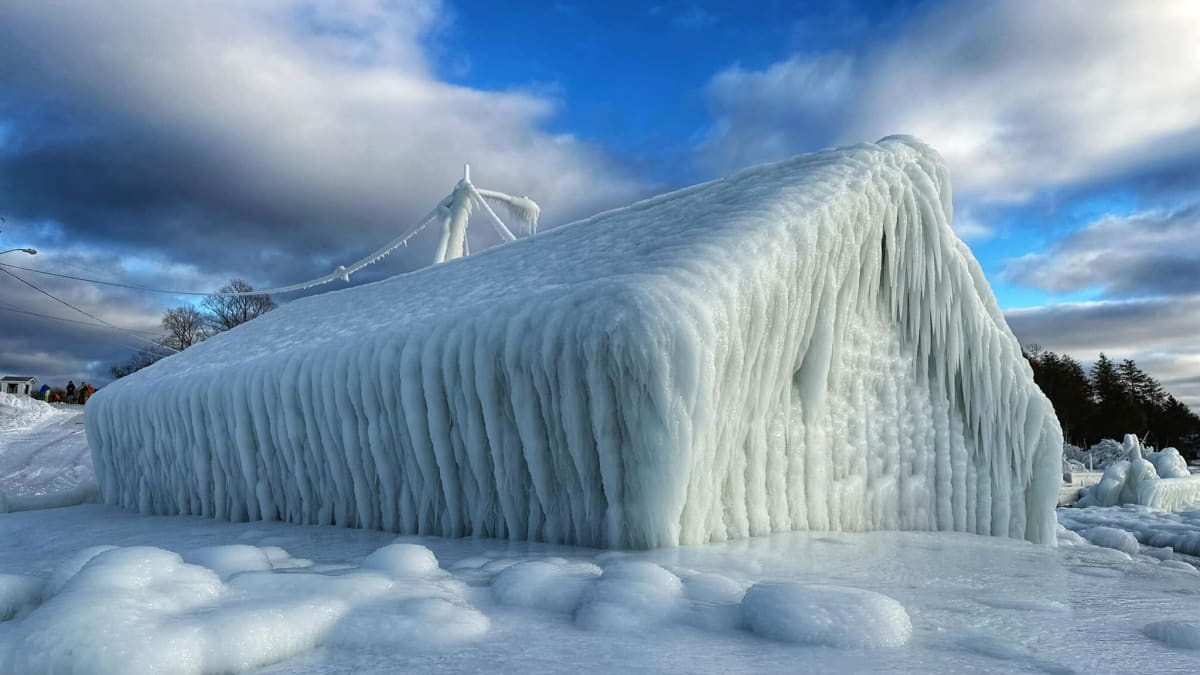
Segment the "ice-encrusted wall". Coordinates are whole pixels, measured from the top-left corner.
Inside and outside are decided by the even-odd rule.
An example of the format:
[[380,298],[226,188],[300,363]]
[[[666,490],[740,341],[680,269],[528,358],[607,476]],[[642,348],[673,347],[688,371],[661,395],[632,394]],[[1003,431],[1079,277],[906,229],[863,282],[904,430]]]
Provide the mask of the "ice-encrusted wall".
[[797,529],[945,529],[1053,542],[1062,435],[976,262],[950,229],[951,195],[948,173],[936,152],[912,138],[892,137],[878,142],[803,156],[644,201],[467,258],[372,284],[301,299],[104,388],[88,403],[86,428],[105,500],[150,513],[334,524],[449,536],[480,535],[600,546],[643,547],[698,543]]

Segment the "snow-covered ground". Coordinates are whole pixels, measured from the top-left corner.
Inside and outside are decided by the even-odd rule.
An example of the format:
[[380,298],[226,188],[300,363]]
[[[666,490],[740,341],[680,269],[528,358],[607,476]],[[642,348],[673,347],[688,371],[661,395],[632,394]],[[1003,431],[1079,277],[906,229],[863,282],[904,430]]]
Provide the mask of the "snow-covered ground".
[[23,396],[0,394],[0,494],[8,497],[42,495],[63,491],[94,480],[91,457],[85,434],[82,406],[52,405]]
[[141,516],[108,506],[87,506],[0,515],[0,573],[0,601],[0,640],[0,672],[230,672],[261,667],[272,674],[425,671],[567,672],[884,672],[1194,672],[1200,662],[1200,574],[1191,566],[1089,545],[1062,530],[1060,548],[1049,548],[1015,540],[956,533],[787,533],[729,543],[631,553],[482,539],[398,538],[383,532],[273,523],[232,524],[203,518]]

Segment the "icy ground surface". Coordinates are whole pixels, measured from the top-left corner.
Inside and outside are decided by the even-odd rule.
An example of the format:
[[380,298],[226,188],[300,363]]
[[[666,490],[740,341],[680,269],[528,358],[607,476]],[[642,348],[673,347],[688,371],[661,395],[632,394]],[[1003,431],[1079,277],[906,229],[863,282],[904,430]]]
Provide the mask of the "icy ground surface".
[[[1098,536],[1110,541],[1119,536],[1104,532],[1114,530],[1125,533],[1125,539],[1143,547],[1141,552],[1160,557],[1167,557],[1170,552],[1176,557],[1200,565],[1200,510],[1191,510],[1174,513],[1158,511],[1144,506],[1126,506],[1059,509],[1059,521],[1065,527],[1100,545],[1110,545],[1096,541]],[[1097,533],[1093,528],[1105,528]]]
[[41,495],[67,490],[85,482],[94,481],[91,457],[85,435],[82,406],[55,406],[29,398],[0,393],[0,495],[12,496]]
[[259,668],[268,673],[451,672],[796,672],[899,672],[1196,673],[1200,660],[1200,573],[1186,564],[1089,545],[1063,529],[1057,549],[1010,539],[941,532],[787,533],[729,543],[631,553],[483,539],[397,538],[384,532],[264,522],[233,524],[197,517],[149,517],[98,505],[0,515],[0,620],[0,672],[234,672]]

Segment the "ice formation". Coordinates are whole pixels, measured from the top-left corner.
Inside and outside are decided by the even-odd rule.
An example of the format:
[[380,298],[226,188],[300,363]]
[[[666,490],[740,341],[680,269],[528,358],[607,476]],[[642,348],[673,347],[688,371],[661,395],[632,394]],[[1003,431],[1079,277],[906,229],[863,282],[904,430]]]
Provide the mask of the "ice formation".
[[1097,506],[1103,507],[1133,504],[1164,511],[1175,511],[1200,506],[1200,475],[1193,476],[1189,473],[1186,462],[1175,448],[1144,452],[1136,435],[1126,434],[1123,445],[1127,459],[1110,463],[1105,470],[1099,483],[1082,489],[1074,505],[1082,507]]
[[107,502],[156,514],[198,514],[236,520],[277,519],[452,536],[476,535],[611,547],[649,547],[717,541],[788,530],[943,529],[1053,542],[1062,440],[1052,409],[1037,388],[978,265],[952,231],[949,176],[937,152],[909,137],[802,156],[637,203],[460,260],[368,285],[301,299],[105,387],[88,403],[87,426],[98,481]]
[[380,531],[270,523],[230,523],[204,518],[145,517],[102,505],[0,515],[0,674],[254,672],[288,673],[509,672],[584,670],[604,672],[704,674],[755,672],[856,673],[1183,673],[1196,671],[1195,639],[1198,572],[1182,556],[1151,550],[1143,535],[1158,532],[1178,540],[1188,531],[1200,547],[1200,511],[1171,514],[1134,507],[1058,510],[1080,529],[1138,524],[1139,556],[1089,544],[1074,532],[1058,529],[1059,547],[1033,546],[1018,540],[950,532],[785,533],[700,546],[618,551],[481,538],[395,537]]
[[896,647],[909,643],[913,630],[910,618],[903,605],[891,597],[863,589],[832,586],[806,585],[794,582],[761,582],[751,587],[746,593],[742,603],[746,622],[752,631],[773,639],[808,644],[862,648]]

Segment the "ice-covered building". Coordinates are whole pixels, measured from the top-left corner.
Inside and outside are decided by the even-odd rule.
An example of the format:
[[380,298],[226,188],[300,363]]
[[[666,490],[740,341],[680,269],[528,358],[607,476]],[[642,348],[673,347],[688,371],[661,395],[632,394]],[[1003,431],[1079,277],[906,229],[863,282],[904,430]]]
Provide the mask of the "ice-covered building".
[[1041,394],[976,262],[952,230],[949,174],[936,152],[912,138],[893,139],[807,155],[650,199],[473,256],[372,284],[301,299],[104,388],[88,403],[87,430],[105,500],[152,513],[334,524],[454,536],[479,535],[603,546],[642,547],[697,543],[790,530],[944,529],[1053,541],[1062,440],[1051,406]]

